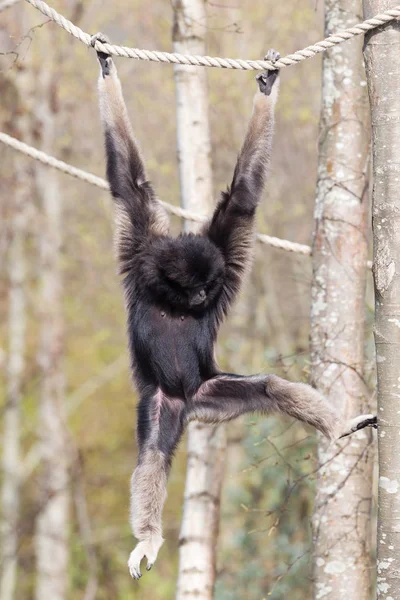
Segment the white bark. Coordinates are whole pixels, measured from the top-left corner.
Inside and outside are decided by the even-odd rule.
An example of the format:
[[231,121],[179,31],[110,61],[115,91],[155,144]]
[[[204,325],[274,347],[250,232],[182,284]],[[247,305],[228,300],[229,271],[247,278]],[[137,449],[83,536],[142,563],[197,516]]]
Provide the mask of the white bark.
[[[188,460],[182,523],[180,537],[179,572],[176,599],[212,599],[215,580],[216,549],[219,520],[219,508],[225,452],[225,427],[207,426],[196,422],[189,424],[188,439]],[[213,205],[213,191],[210,152],[211,147],[208,114],[207,69],[175,65],[177,111],[177,137],[179,170],[181,189],[181,202],[184,207],[202,214],[211,212]],[[206,13],[204,0],[173,0],[174,28],[173,35],[175,52],[199,54],[205,54]]]
[[26,299],[25,294],[25,276],[26,272],[24,243],[25,243],[27,215],[27,204],[29,200],[29,178],[27,174],[24,160],[22,164],[16,165],[16,186],[13,194],[14,212],[12,223],[11,242],[9,250],[9,311],[8,326],[9,340],[7,393],[4,414],[2,473],[3,479],[1,495],[1,561],[0,600],[12,600],[15,594],[17,567],[18,533],[18,524],[20,504],[20,483],[21,467],[20,444],[20,427],[22,392],[22,381],[25,364]]
[[[209,214],[214,206],[213,195],[210,131],[208,109],[208,92],[207,69],[190,67],[183,65],[174,65],[174,71],[176,87],[177,119],[177,144],[181,197],[181,203],[183,207],[199,214]],[[205,36],[207,24],[207,18],[204,0],[173,0],[174,20],[173,36],[174,52],[199,54],[205,52]]]
[[216,554],[219,524],[221,487],[224,473],[226,439],[225,434],[225,428],[205,425],[200,423],[194,423],[189,429],[187,454],[188,458],[182,523],[180,535],[179,572],[176,599],[212,599],[216,572]]
[[[367,182],[370,141],[368,103],[362,56],[362,39],[355,39],[324,54],[318,179],[315,209],[315,225],[313,245],[313,275],[311,321],[312,379],[338,410],[348,418],[369,411],[369,395],[363,380],[364,331],[368,203]],[[370,581],[369,528],[371,501],[371,432],[364,429],[339,445],[330,445],[326,439],[319,439],[318,460],[321,467],[318,473],[313,525],[314,549],[314,598],[341,599],[348,596],[360,600],[370,599]],[[361,0],[326,0],[325,17],[326,36],[360,21]]]
[[[21,404],[23,397],[23,377],[25,368],[26,336],[26,269],[25,240],[32,211],[32,185],[31,164],[26,160],[8,152],[2,159],[2,167],[5,180],[9,179],[13,188],[8,190],[7,202],[11,202],[11,241],[8,250],[9,295],[8,327],[7,386],[4,411],[1,506],[1,563],[0,600],[13,600],[16,596],[18,556],[18,526],[20,514],[20,487],[22,478],[20,437],[21,433]],[[3,74],[1,89],[3,113],[6,120],[2,127],[11,127],[13,132],[30,142],[30,124],[29,115],[31,111],[33,86],[34,80],[28,58],[23,68],[6,70]],[[0,31],[6,39],[11,39],[26,30],[23,18],[16,24],[12,18],[5,18]],[[6,189],[2,200],[6,202]]]
[[[378,562],[377,585],[377,597],[381,599],[400,600],[400,455],[399,451],[400,431],[399,389],[400,383],[400,157],[400,22],[394,22],[381,29],[376,29],[367,36],[365,54],[372,121],[373,159],[373,224],[375,303],[375,336],[378,382],[379,460],[378,528],[377,558]],[[364,0],[364,18],[370,18],[375,13],[396,6],[395,0]]]
[[[35,543],[37,567],[36,600],[65,600],[67,592],[69,505],[69,452],[64,410],[63,337],[62,300],[62,280],[60,258],[62,235],[62,199],[56,173],[39,164],[36,168],[38,194],[41,201],[43,216],[41,231],[41,273],[40,328],[41,335],[39,357],[42,381],[38,435],[40,444],[42,469],[41,508],[36,524]],[[41,67],[39,87],[40,93],[36,106],[36,116],[39,122],[42,139],[41,148],[51,154],[55,135],[55,116],[51,108],[52,76],[49,68]]]

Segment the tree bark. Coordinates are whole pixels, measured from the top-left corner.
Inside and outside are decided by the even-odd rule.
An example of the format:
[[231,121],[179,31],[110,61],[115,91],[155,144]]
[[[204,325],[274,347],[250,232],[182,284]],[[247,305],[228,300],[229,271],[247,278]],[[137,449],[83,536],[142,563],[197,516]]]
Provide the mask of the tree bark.
[[[179,572],[176,599],[212,599],[215,579],[216,548],[219,523],[219,509],[226,441],[224,428],[194,422],[189,425],[188,438],[188,460],[182,523],[180,537]],[[213,187],[212,180],[210,130],[208,116],[207,70],[179,65],[174,66],[176,88],[177,114],[177,137],[179,172],[181,191],[181,203],[185,208],[201,214],[210,213],[213,206]],[[199,54],[205,54],[205,36],[207,20],[204,0],[173,0],[174,18],[173,40],[175,52]]]
[[[373,30],[367,37],[364,55],[366,63],[368,87],[371,107],[373,152],[373,221],[375,308],[375,338],[377,362],[379,475],[378,509],[377,576],[377,597],[381,599],[400,600],[400,529],[399,524],[400,502],[400,454],[398,450],[400,437],[399,385],[400,363],[400,168],[400,22],[392,22],[383,28]],[[367,19],[375,13],[396,6],[397,2],[392,0],[364,0],[364,14]]]
[[[25,368],[26,340],[26,261],[25,245],[32,209],[31,196],[33,183],[31,162],[4,149],[1,155],[3,195],[3,208],[9,202],[10,226],[10,242],[7,254],[9,291],[8,330],[7,383],[4,411],[3,432],[1,507],[1,555],[0,600],[12,600],[16,597],[19,535],[18,530],[20,516],[22,468],[21,459],[21,405],[23,397],[23,380]],[[29,115],[31,111],[34,79],[29,56],[19,69],[4,68],[0,76],[0,95],[2,99],[2,129],[29,142],[31,137]],[[12,40],[20,36],[26,25],[23,18],[16,19],[8,15],[4,15],[0,33],[7,40]],[[7,219],[4,219],[2,234],[6,233]],[[13,42],[9,41],[10,47],[5,44],[4,51],[12,47]],[[3,235],[7,244],[9,236]]]
[[21,453],[20,444],[20,429],[22,390],[22,380],[25,366],[26,336],[26,303],[25,276],[26,272],[25,243],[27,220],[27,209],[30,193],[29,180],[25,160],[16,165],[16,179],[13,197],[14,202],[11,237],[11,243],[9,249],[9,311],[8,324],[9,340],[7,393],[4,414],[3,447],[3,477],[1,499],[2,512],[1,531],[1,545],[2,565],[0,585],[0,600],[12,600],[15,596],[17,568],[18,528],[20,501]]
[[[69,448],[64,409],[63,336],[61,256],[62,230],[62,198],[56,173],[44,166],[36,165],[37,192],[42,204],[43,215],[40,244],[41,256],[40,341],[39,360],[42,382],[38,433],[41,452],[42,478],[40,512],[36,523],[35,544],[37,563],[36,599],[66,600],[68,584],[68,538],[70,497],[69,486]],[[53,76],[49,65],[42,65],[39,74],[38,97],[36,105],[36,116],[41,137],[41,149],[51,154],[56,134]]]
[[[314,217],[312,306],[311,311],[311,356],[313,381],[337,409],[348,418],[369,411],[369,394],[363,379],[365,294],[367,253],[368,183],[368,167],[370,144],[368,103],[362,57],[362,40],[357,38],[324,54],[318,177]],[[371,431],[363,430],[337,445],[332,445],[325,439],[319,438],[317,489],[313,519],[314,559],[314,598],[342,599],[347,596],[363,600],[370,599],[370,533],[369,528],[372,486]],[[360,22],[361,0],[325,0],[325,35]]]

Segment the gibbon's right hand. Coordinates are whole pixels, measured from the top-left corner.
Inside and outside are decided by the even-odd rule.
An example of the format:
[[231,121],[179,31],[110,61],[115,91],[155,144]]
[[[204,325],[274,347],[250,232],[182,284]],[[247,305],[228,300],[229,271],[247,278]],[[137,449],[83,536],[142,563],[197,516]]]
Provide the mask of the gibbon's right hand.
[[[261,93],[268,96],[271,94],[272,88],[275,82],[279,75],[279,69],[275,70],[268,70],[263,73],[258,74],[256,77],[259,87]],[[270,49],[265,56],[264,60],[274,63],[280,59],[280,53],[274,49]]]

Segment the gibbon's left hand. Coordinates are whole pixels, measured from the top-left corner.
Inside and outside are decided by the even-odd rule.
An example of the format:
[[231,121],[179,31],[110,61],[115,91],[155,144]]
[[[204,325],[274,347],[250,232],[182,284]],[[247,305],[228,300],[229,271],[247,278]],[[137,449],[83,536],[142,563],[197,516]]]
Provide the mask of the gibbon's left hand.
[[[102,70],[103,77],[110,74],[110,70],[112,63],[112,59],[109,54],[100,51],[96,51],[97,53],[97,57],[101,66]],[[96,41],[109,44],[110,42],[109,38],[105,34],[98,32],[92,36],[90,43],[94,49]]]

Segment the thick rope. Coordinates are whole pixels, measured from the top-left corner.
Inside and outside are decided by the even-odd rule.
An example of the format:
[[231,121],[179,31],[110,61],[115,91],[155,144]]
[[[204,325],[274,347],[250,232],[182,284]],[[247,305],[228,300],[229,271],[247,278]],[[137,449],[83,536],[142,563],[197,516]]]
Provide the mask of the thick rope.
[[[72,166],[47,154],[12,137],[0,131],[0,142],[46,165],[54,168],[73,177],[84,181],[104,190],[109,190],[109,185],[105,180],[92,174]],[[309,246],[292,242],[282,239],[258,233],[257,240],[264,244],[290,252],[306,255],[311,255],[311,249]],[[160,204],[169,212],[179,217],[196,222],[203,222],[207,220],[207,217],[193,213],[187,210],[171,205],[168,203],[160,201]]]
[[[245,70],[272,70],[278,68],[282,68],[296,64],[314,56],[348,40],[389,22],[400,17],[400,5],[399,5],[361,23],[355,26],[336,33],[319,42],[280,59],[273,64],[268,61],[259,61],[203,56],[184,55],[177,53],[170,53],[132,48],[102,43],[96,40],[95,49],[112,55],[149,61],[199,66]],[[25,0],[87,46],[91,45],[91,35],[83,31],[53,9],[41,0]]]

